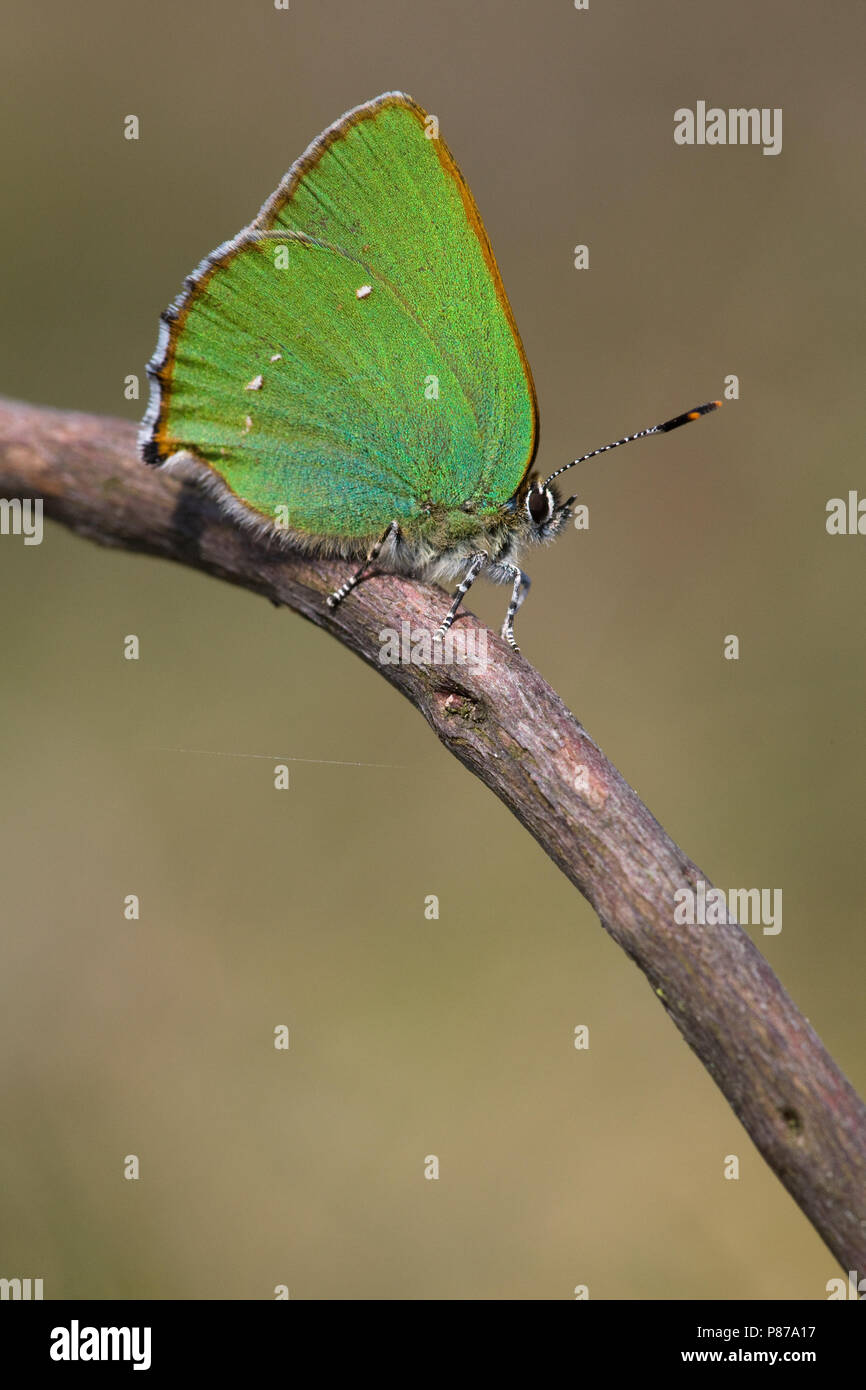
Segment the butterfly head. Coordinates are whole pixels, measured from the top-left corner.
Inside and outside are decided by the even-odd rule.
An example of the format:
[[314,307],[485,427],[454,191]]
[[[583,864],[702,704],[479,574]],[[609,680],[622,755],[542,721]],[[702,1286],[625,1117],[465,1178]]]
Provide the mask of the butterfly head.
[[556,489],[537,480],[532,482],[525,495],[523,507],[526,525],[531,538],[540,541],[547,541],[554,538],[567,522],[571,514],[571,508],[576,499],[573,495],[561,503]]

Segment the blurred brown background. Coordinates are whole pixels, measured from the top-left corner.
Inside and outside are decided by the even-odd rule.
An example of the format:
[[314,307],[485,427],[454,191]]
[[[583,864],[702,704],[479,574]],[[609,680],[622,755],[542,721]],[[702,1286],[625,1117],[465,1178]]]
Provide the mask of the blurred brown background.
[[[46,1297],[267,1298],[284,1282],[294,1298],[569,1298],[579,1282],[596,1298],[822,1298],[836,1263],[770,1172],[634,967],[605,936],[593,914],[504,808],[442,751],[415,712],[375,673],[298,618],[187,569],[93,547],[50,525],[41,548],[2,538],[2,1093],[0,1275],[44,1277]],[[864,806],[862,538],[826,535],[825,502],[862,486],[863,7],[853,3],[603,4],[353,0],[125,4],[45,2],[6,10],[1,41],[4,321],[0,391],[29,400],[139,418],[145,404],[123,401],[123,376],[144,370],[161,311],[201,256],[248,221],[305,144],[349,106],[399,86],[436,114],[484,215],[537,381],[545,468],[721,392],[726,374],[738,374],[742,398],[699,426],[585,468],[577,481],[592,527],[532,556],[533,593],[520,619],[520,643],[682,846],[720,886],[783,888],[784,931],[756,940],[853,1082],[864,1090],[862,879]],[[675,147],[672,112],[696,103],[784,108],[783,149]],[[479,584],[471,606],[498,626],[508,595]],[[272,790],[273,760],[215,753],[295,757],[289,793]],[[141,661],[122,660],[124,634],[140,635]],[[141,921],[123,920],[125,894],[141,895]],[[722,660],[726,633],[741,637],[740,662]],[[141,1181],[122,1180],[127,1153],[140,1155]],[[291,1051],[272,1048],[277,1023],[291,1026]],[[577,1023],[590,1025],[590,1052],[572,1048]],[[575,244],[590,245],[590,270],[573,270]],[[440,1181],[423,1180],[426,1154],[440,1156]],[[142,122],[137,144],[122,139],[128,113]],[[729,1153],[742,1161],[738,1183],[721,1176]],[[423,917],[429,893],[441,898],[438,923]]]

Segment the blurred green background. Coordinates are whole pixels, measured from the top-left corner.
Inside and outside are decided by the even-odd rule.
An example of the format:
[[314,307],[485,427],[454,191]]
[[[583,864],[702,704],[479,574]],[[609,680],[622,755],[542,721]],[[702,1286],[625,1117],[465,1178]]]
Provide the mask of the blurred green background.
[[[836,1262],[768,1169],[636,970],[518,823],[440,747],[416,713],[372,670],[295,616],[182,567],[96,548],[51,525],[40,548],[2,538],[2,1095],[0,1275],[43,1277],[46,1297],[270,1298],[277,1283],[305,1299],[561,1299],[586,1282],[592,1298],[822,1298]],[[863,538],[827,536],[825,502],[862,484],[863,165],[862,58],[866,13],[857,3],[602,4],[372,0],[151,3],[7,7],[0,40],[4,282],[1,391],[33,401],[139,418],[145,405],[123,400],[124,375],[144,371],[162,310],[200,257],[247,222],[306,143],[349,106],[399,86],[432,111],[473,189],[493,243],[538,386],[544,468],[720,393],[728,373],[739,376],[741,399],[699,426],[586,467],[577,480],[592,526],[531,557],[532,595],[520,618],[520,643],[675,838],[720,886],[783,888],[784,931],[755,939],[854,1084],[866,1089],[863,1002]],[[784,149],[675,147],[672,112],[696,103],[784,108]],[[471,606],[498,627],[507,592],[477,585]],[[272,789],[273,755],[294,758],[289,792]],[[139,634],[141,660],[121,659],[125,634]],[[126,894],[141,895],[141,921],[123,920]],[[740,635],[741,660],[722,659],[725,634]],[[740,1156],[740,1181],[723,1180],[724,1156]],[[271,1044],[278,1023],[292,1029],[288,1054]],[[590,1026],[590,1051],[573,1050],[576,1024]],[[589,244],[590,270],[573,269],[575,244]],[[142,1162],[137,1184],[121,1176],[128,1153]],[[137,144],[122,138],[128,113],[142,122]],[[423,1179],[428,1153],[440,1157],[440,1181]],[[439,895],[440,920],[425,921],[424,897]]]

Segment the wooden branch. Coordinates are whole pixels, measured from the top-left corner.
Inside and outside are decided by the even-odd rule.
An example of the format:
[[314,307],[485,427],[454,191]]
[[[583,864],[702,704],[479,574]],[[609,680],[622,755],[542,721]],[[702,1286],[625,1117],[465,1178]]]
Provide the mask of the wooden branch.
[[[381,665],[379,632],[408,620],[414,629],[434,630],[444,612],[442,592],[392,575],[369,579],[334,613],[324,599],[347,575],[346,563],[288,554],[251,539],[194,488],[137,461],[134,426],[127,422],[0,401],[0,498],[44,498],[45,513],[91,540],[182,562],[260,593],[321,626],[375,667],[419,709],[444,744],[507,805],[596,910],[603,926],[642,970],[665,1009],[722,1091],[761,1153],[847,1271],[866,1273],[866,1109],[748,936],[737,925],[687,926],[674,924],[675,892],[709,880],[674,843],[537,671],[488,631],[488,665]],[[461,624],[482,631],[474,617]]]

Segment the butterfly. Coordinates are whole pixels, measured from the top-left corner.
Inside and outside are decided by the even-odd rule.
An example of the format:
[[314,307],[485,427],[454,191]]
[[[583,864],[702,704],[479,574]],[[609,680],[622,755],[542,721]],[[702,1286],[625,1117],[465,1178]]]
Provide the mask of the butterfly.
[[463,597],[479,574],[513,587],[501,635],[517,651],[513,623],[531,582],[517,562],[527,544],[552,540],[568,523],[576,497],[561,498],[553,483],[567,469],[629,441],[671,430],[718,407],[716,400],[571,461],[543,480],[533,469],[538,437],[538,413],[532,376],[492,249],[470,190],[438,131],[438,121],[402,92],[389,92],[348,112],[316,139],[289,171],[252,223],[201,261],[161,320],[159,339],[148,368],[150,399],[139,437],[142,459],[202,483],[239,522],[288,545],[360,562],[327,602],[336,608],[374,567],[434,582],[460,579],[437,636],[452,626]]

